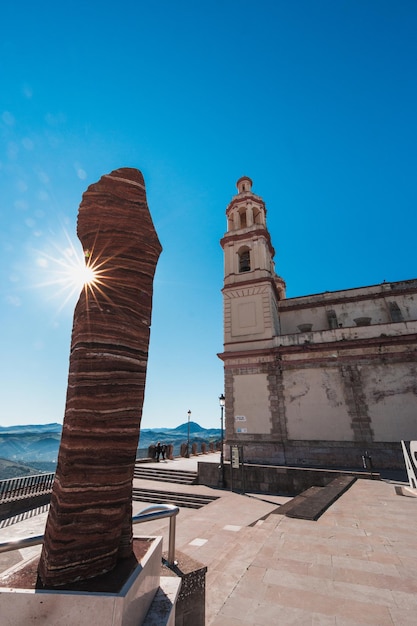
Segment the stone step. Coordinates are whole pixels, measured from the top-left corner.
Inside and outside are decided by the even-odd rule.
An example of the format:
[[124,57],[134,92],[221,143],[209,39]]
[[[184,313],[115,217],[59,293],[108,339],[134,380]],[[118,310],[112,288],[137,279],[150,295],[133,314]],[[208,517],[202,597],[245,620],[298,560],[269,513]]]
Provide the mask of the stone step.
[[158,482],[162,482],[174,484],[178,484],[191,485],[195,484],[195,478],[191,479],[187,477],[175,476],[163,476],[156,473],[152,474],[151,473],[147,474],[141,474],[143,473],[138,474],[134,473],[134,478],[153,481]]
[[195,494],[175,492],[167,492],[156,490],[137,488],[133,487],[132,498],[135,501],[140,501],[152,503],[163,504],[167,503],[182,507],[198,509],[218,499],[216,497],[199,494]]
[[134,472],[134,477],[161,482],[166,482],[182,484],[195,484],[198,476],[197,472],[178,470],[172,470],[164,468],[152,468],[136,464]]

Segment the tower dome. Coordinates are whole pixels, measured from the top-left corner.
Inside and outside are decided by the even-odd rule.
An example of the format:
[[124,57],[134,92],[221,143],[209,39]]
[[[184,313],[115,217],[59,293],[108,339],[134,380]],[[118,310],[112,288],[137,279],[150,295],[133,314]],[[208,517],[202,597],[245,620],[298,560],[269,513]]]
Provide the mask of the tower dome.
[[237,184],[238,194],[243,193],[246,191],[251,191],[252,187],[252,181],[249,177],[245,176],[243,176],[237,181],[236,186]]

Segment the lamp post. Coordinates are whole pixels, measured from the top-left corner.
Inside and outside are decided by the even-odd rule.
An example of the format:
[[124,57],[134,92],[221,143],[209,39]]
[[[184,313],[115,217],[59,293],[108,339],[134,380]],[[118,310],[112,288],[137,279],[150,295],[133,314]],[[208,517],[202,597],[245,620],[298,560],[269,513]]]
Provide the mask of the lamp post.
[[220,483],[221,481],[221,485],[223,488],[225,483],[224,480],[224,453],[223,448],[224,444],[223,437],[223,421],[224,415],[225,397],[223,393],[219,396],[219,400],[221,411],[221,453],[220,460],[221,478]]
[[186,458],[189,458],[190,456],[189,445],[190,447],[190,426],[191,410],[188,410],[187,414],[188,416],[188,430],[187,445],[187,449]]

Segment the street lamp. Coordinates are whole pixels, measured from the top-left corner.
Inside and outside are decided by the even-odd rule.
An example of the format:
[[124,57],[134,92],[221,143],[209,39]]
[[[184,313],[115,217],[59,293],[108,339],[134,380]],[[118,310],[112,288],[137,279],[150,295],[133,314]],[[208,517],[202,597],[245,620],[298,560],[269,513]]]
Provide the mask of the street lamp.
[[187,447],[187,452],[186,457],[189,458],[190,456],[189,448],[190,442],[190,426],[191,410],[188,410],[187,414],[188,416],[188,428]]
[[225,398],[224,394],[223,393],[219,396],[219,400],[221,411],[221,454],[220,458],[221,480],[221,485],[223,488],[225,483],[224,480],[224,459],[223,444],[224,446],[223,437],[223,420],[224,416]]

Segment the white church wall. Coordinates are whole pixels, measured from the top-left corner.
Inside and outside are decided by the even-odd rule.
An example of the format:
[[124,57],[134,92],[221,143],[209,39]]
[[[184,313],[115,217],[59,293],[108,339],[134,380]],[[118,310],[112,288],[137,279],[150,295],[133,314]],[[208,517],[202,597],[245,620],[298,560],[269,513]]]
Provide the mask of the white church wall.
[[[334,311],[338,327],[342,328],[357,327],[359,318],[370,318],[369,325],[389,324],[402,321],[392,318],[391,306],[395,303],[404,321],[417,320],[417,296],[413,294],[406,294],[399,291],[403,283],[391,283],[382,285],[336,292],[328,292],[307,297],[293,298],[281,301],[279,305],[281,322],[281,333],[285,335],[299,332],[298,325],[303,324],[312,324],[312,332],[329,329],[328,311]],[[416,281],[408,281],[412,284]]]
[[234,429],[235,433],[250,434],[269,434],[271,430],[271,424],[267,374],[258,373],[258,374],[235,375],[233,383],[234,389]]
[[285,299],[285,282],[275,273],[274,250],[266,225],[265,206],[261,198],[252,193],[252,181],[246,176],[237,181],[238,192],[226,208],[227,230],[220,243],[224,251],[224,352],[218,355],[225,363],[226,427],[226,444],[243,443],[246,456],[259,462],[345,466],[356,466],[365,450],[369,450],[380,467],[398,468],[403,463],[399,440],[417,440],[417,366],[415,362],[417,329],[417,279],[368,286]]
[[412,440],[417,438],[417,364],[413,366],[409,363],[400,363],[391,365],[370,365],[361,367],[361,378],[368,408],[368,413],[372,421],[371,427],[376,441],[389,441]]
[[353,435],[351,427],[351,419],[348,414],[341,384],[339,371],[335,368],[304,368],[302,369],[292,369],[284,373],[284,400],[286,407],[287,426],[288,438],[298,440],[353,441]]

